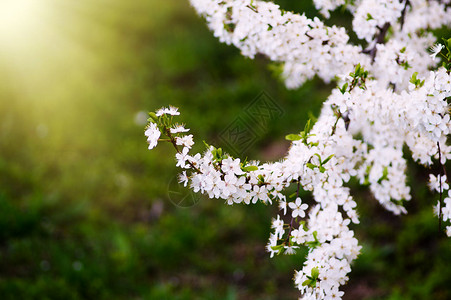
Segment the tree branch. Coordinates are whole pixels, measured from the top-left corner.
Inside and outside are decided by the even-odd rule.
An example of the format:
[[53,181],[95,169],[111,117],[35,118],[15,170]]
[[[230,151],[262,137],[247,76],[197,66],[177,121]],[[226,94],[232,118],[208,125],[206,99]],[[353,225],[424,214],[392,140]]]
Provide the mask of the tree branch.
[[401,18],[400,22],[401,30],[402,30],[404,25],[406,12],[407,11],[407,7],[410,6],[411,6],[410,0],[405,0],[405,5],[401,13]]
[[377,49],[377,44],[381,44],[384,43],[384,40],[390,26],[390,22],[389,24],[388,22],[384,24],[382,28],[380,28],[378,27],[380,31],[378,35],[376,37],[374,46],[370,49],[364,49],[362,52],[362,53],[369,54],[372,60],[372,63],[374,63],[376,55]]

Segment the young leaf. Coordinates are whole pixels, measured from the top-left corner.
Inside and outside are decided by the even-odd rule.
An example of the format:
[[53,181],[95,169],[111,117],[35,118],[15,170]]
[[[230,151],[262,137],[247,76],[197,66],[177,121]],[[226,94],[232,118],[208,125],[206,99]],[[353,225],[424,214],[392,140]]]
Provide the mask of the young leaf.
[[317,166],[311,163],[307,163],[306,166],[311,169],[312,169],[312,170],[316,168]]
[[313,267],[315,268],[312,268],[311,273],[312,278],[316,278],[314,279],[318,278],[319,274],[319,269],[317,267]]
[[320,165],[324,164],[322,162],[321,156],[317,153],[313,154],[318,157]]
[[387,180],[388,178],[388,167],[386,167],[388,166],[384,167],[382,176],[379,178],[378,183],[380,184],[383,180]]
[[339,89],[342,94],[344,94],[345,93],[348,87],[348,83],[347,82],[340,88]]
[[321,165],[323,165],[327,163],[334,155],[335,154],[331,154],[331,155],[327,157],[324,161],[322,161]]
[[301,137],[299,135],[295,134],[288,134],[290,135],[286,135],[285,139],[291,141],[296,141],[301,139]]
[[312,280],[309,279],[305,280],[302,284],[302,286],[311,286],[312,282]]
[[309,119],[306,123],[304,130],[304,134],[308,134],[310,132],[311,128],[310,126],[311,120]]
[[258,167],[257,166],[249,165],[251,166],[242,167],[241,169],[246,172],[254,171],[258,170]]
[[156,123],[158,123],[158,118],[154,112],[149,112],[148,114],[151,119]]

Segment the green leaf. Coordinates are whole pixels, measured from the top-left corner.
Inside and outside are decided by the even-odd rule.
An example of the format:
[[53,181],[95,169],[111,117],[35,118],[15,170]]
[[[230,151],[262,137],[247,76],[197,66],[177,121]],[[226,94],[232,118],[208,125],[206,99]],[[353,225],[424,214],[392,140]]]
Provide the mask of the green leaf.
[[344,94],[345,93],[348,87],[348,83],[347,82],[340,88],[339,89],[342,94]]
[[285,139],[291,141],[296,141],[301,139],[301,137],[299,135],[295,134],[288,134],[290,135],[286,135]]
[[400,65],[404,67],[405,70],[409,69],[410,68],[411,68],[410,64],[406,61],[404,63],[403,61]]
[[272,250],[277,251],[277,255],[279,255],[283,253],[285,251],[284,246],[282,243],[281,245],[271,246],[271,248]]
[[242,167],[242,170],[246,172],[254,171],[258,170],[258,167],[257,166],[249,165],[251,166]]
[[321,166],[322,165],[322,161],[321,156],[317,153],[313,154],[315,155],[319,158],[319,162]]
[[354,74],[355,74],[355,77],[360,77],[361,75],[361,66],[359,62],[356,66]]
[[316,168],[317,166],[311,163],[307,163],[306,166],[311,169],[312,169],[312,170]]
[[386,167],[388,166],[384,167],[382,176],[381,177],[380,179],[379,177],[378,183],[380,184],[382,181],[387,180],[388,180],[388,167]]
[[446,44],[448,49],[451,50],[451,38],[450,38],[446,40]]
[[156,123],[158,123],[158,118],[154,112],[149,112],[148,114],[151,119]]
[[321,245],[322,244],[318,241],[317,236],[317,231],[314,231],[313,233],[314,241],[307,242],[306,245],[311,248],[315,248]]
[[217,161],[221,161],[226,158],[228,157],[225,154],[224,156],[221,148],[214,148],[213,146],[212,155],[214,160]]
[[383,171],[383,177],[387,178],[388,176],[388,167],[386,166]]
[[308,280],[305,280],[302,284],[302,286],[310,286],[312,284],[312,280],[306,279]]
[[363,78],[367,78],[369,73],[367,72],[369,71],[364,71],[362,75]]
[[304,130],[304,134],[308,134],[311,129],[310,125],[311,121],[310,118],[306,123]]
[[300,135],[301,139],[305,142],[306,138],[307,140],[308,134],[305,133],[305,131],[301,131],[303,132],[300,132],[299,137]]
[[319,273],[319,269],[317,267],[313,267],[315,268],[312,268],[311,272],[311,276],[316,279],[317,277],[318,279]]
[[335,154],[332,154],[329,156],[323,161],[322,162],[321,164],[323,165],[327,163],[334,155]]
[[275,251],[279,251],[282,247],[283,249],[283,245],[278,245],[274,246],[271,246],[271,249]]
[[410,80],[411,83],[417,85],[417,78],[418,72],[414,72],[412,75],[411,79]]

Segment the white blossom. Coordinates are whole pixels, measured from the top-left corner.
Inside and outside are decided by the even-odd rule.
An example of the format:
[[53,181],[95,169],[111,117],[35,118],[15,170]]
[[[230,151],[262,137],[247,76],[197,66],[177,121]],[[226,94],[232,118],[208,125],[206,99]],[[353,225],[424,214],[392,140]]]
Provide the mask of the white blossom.
[[444,191],[445,190],[449,190],[449,186],[447,182],[447,178],[446,175],[440,175],[436,176],[432,174],[429,174],[429,186],[432,191],[434,191],[434,190],[439,193]]
[[299,198],[296,198],[295,202],[291,202],[288,204],[290,208],[291,210],[292,208],[292,217],[295,218],[298,216],[302,218],[305,217],[305,211],[308,207],[308,205],[302,202],[301,198],[297,197]]
[[147,136],[147,141],[149,144],[148,149],[153,149],[157,144],[161,133],[156,124],[151,122],[147,128],[145,132],[145,136]]
[[170,129],[170,133],[174,134],[179,133],[184,133],[189,131],[189,129],[187,129],[182,125],[175,125],[171,128]]
[[188,135],[186,136],[180,137],[176,137],[176,145],[180,145],[190,149],[194,144],[193,139],[193,135]]
[[179,111],[178,113],[178,108],[171,106],[170,106],[167,108],[164,107],[156,111],[156,116],[169,115],[180,115]]
[[432,59],[436,59],[435,58],[441,51],[444,47],[442,44],[436,43],[438,44],[435,44],[429,48],[430,52],[431,52],[430,56]]

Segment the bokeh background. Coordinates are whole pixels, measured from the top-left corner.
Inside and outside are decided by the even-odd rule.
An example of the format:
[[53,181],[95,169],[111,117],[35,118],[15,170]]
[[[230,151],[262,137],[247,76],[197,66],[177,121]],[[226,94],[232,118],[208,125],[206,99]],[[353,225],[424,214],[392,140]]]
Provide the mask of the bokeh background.
[[[299,295],[291,280],[295,270],[303,264],[302,254],[270,258],[264,249],[270,230],[270,221],[279,209],[261,204],[226,206],[223,201],[195,195],[177,185],[175,161],[170,145],[161,144],[150,152],[143,134],[148,112],[170,104],[180,107],[180,121],[186,123],[194,135],[200,152],[204,149],[202,140],[229,150],[223,133],[262,92],[275,102],[282,113],[270,119],[263,129],[254,134],[251,146],[241,150],[238,156],[264,160],[276,160],[284,156],[289,146],[283,137],[302,128],[309,117],[318,114],[321,104],[333,86],[314,79],[297,90],[287,90],[278,76],[279,67],[261,56],[253,60],[242,57],[235,48],[219,43],[185,0],[82,0],[74,1],[40,0],[0,0],[0,299],[296,299]],[[428,169],[410,163],[409,176],[413,198],[408,204],[409,216],[396,217],[380,209],[365,187],[350,183],[358,202],[362,223],[354,228],[364,248],[351,273],[344,299],[451,299],[451,243],[438,228],[438,220],[432,216],[432,205],[438,199],[425,188]],[[315,15],[310,1],[276,1],[285,9]],[[349,25],[350,15],[337,16],[331,22]]]

